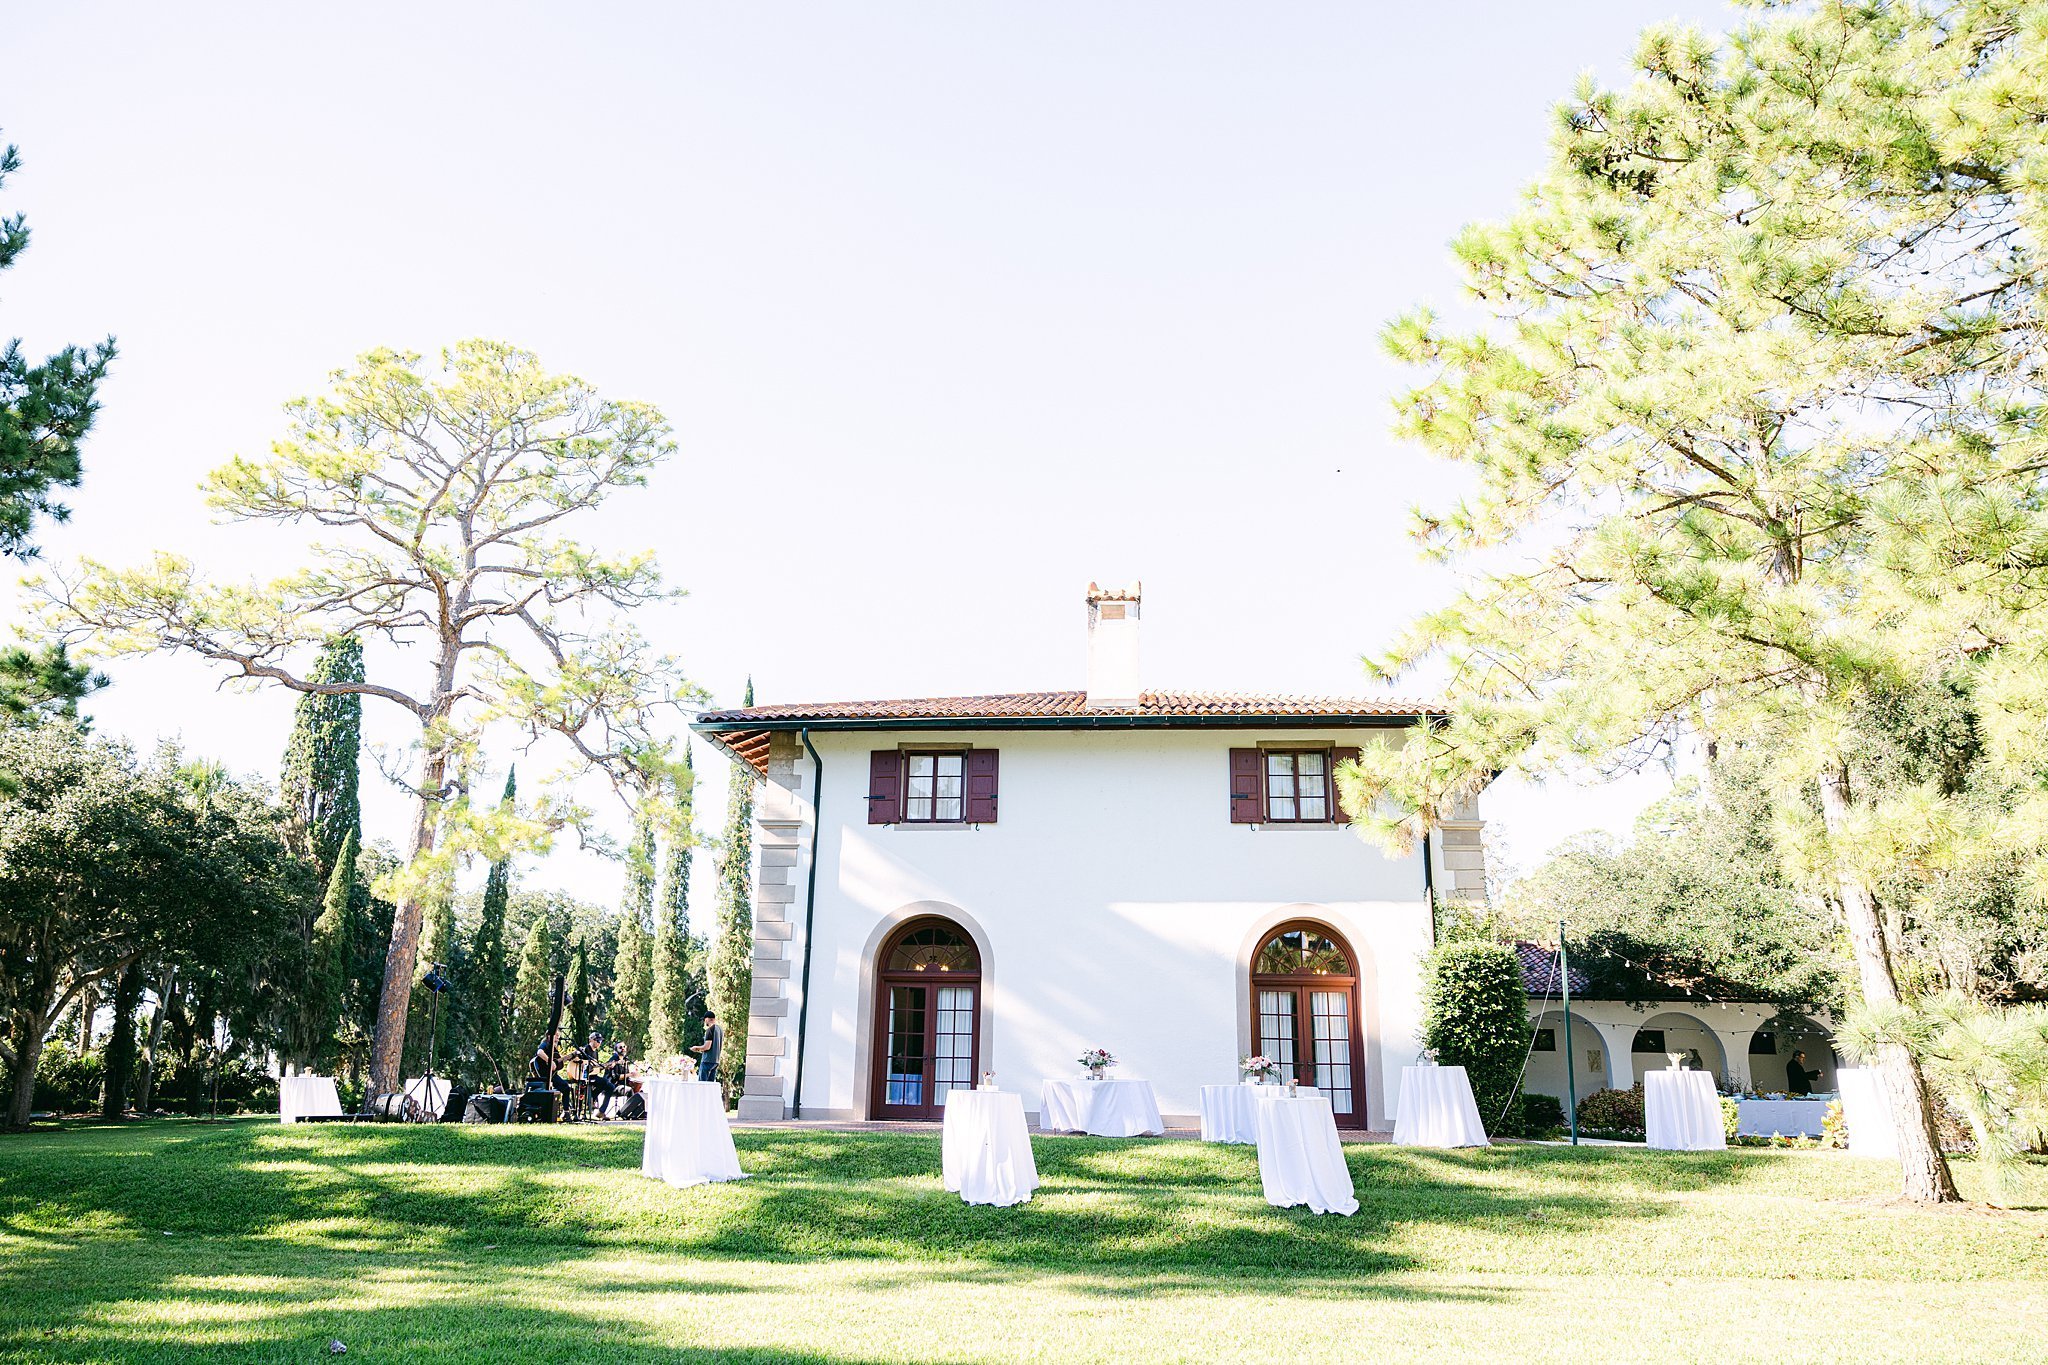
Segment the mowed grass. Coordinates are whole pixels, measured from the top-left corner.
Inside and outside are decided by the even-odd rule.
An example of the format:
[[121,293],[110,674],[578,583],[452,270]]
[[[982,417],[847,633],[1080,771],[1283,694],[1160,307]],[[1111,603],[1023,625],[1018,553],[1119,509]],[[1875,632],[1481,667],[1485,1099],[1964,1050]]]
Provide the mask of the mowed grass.
[[[1452,1153],[1348,1147],[1362,1210],[1349,1220],[1265,1206],[1252,1151],[1184,1142],[1039,1139],[1040,1194],[1016,1210],[967,1207],[940,1187],[936,1136],[745,1130],[737,1138],[750,1181],[678,1191],[640,1177],[637,1129],[299,1126],[256,1120],[216,1125],[165,1123],[0,1138],[0,1361],[314,1361],[337,1339],[354,1360],[467,1361],[1338,1360],[1470,1359],[1577,1360],[2048,1360],[2048,1213],[1915,1211],[1880,1203],[1897,1179],[1889,1165],[1832,1154],[1762,1151],[1699,1155],[1521,1146]],[[2048,1166],[2026,1171],[2021,1203],[2048,1206]]]

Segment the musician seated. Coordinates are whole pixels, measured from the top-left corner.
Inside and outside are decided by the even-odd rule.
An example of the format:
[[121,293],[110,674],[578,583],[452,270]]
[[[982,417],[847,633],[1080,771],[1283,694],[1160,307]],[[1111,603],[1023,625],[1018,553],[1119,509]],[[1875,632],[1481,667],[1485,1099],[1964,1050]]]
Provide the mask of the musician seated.
[[541,1041],[530,1063],[529,1081],[538,1081],[556,1090],[562,1097],[564,1115],[568,1112],[569,1099],[572,1092],[570,1082],[560,1075],[559,1050],[553,1034]]

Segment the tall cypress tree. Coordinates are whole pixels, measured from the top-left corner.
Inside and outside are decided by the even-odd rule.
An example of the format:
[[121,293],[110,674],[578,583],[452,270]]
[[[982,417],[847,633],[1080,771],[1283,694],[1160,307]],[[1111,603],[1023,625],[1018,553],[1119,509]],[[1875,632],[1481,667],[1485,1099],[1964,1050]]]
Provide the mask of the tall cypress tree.
[[701,1031],[701,996],[693,1000],[693,959],[688,910],[694,777],[686,749],[681,769],[674,779],[671,831],[664,858],[656,908],[652,963],[649,1057],[664,1063],[680,1062]]
[[309,971],[298,1009],[292,1044],[296,1064],[302,1069],[316,1067],[331,1052],[343,1005],[349,965],[351,899],[356,887],[357,837],[354,831],[347,833],[329,878],[321,910],[313,928]]
[[[508,1051],[506,1031],[507,994],[511,984],[505,939],[505,919],[510,900],[510,857],[491,863],[483,892],[479,918],[471,942],[464,980],[464,1010],[469,1045],[501,1085],[509,1086],[516,1055]],[[516,803],[516,769],[508,773],[500,808],[509,811]]]
[[[707,972],[710,1002],[726,1029],[728,1040],[721,1057],[720,1076],[731,1098],[742,1094],[751,985],[752,915],[751,827],[756,776],[750,767],[736,762],[731,772],[717,900],[717,937]],[[749,677],[743,705],[752,706],[755,692]]]
[[535,1048],[542,1039],[551,1014],[552,974],[552,948],[546,916],[539,916],[533,922],[521,954],[513,990],[511,1024],[515,1045],[526,1052]]
[[569,1020],[569,1036],[565,1046],[580,1047],[587,1040],[593,1019],[593,1007],[589,955],[586,937],[580,931],[576,937],[569,966],[567,987]]
[[[305,851],[315,859],[323,878],[330,874],[345,839],[353,832],[360,841],[359,765],[361,742],[361,695],[302,694],[284,760],[282,795]],[[350,635],[328,640],[308,675],[313,683],[361,682],[364,678],[362,641]]]
[[613,995],[610,1016],[614,1039],[625,1042],[632,1057],[647,1056],[652,987],[652,936],[650,930],[654,908],[654,872],[655,838],[652,820],[643,812],[637,823],[634,841],[628,852],[625,892],[613,974]]

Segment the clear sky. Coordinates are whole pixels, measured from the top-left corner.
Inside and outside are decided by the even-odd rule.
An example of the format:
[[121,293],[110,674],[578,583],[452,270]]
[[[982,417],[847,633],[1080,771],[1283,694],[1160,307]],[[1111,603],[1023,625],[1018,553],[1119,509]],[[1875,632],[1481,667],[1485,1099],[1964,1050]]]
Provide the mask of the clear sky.
[[[677,427],[678,459],[588,531],[611,547],[652,546],[689,598],[646,623],[720,703],[735,704],[750,672],[763,702],[1080,687],[1086,582],[1145,580],[1147,685],[1342,694],[1366,689],[1358,659],[1447,590],[1401,535],[1407,506],[1454,493],[1454,472],[1389,436],[1390,396],[1408,380],[1376,344],[1384,321],[1413,304],[1459,305],[1446,243],[1463,222],[1505,213],[1542,162],[1552,106],[1582,70],[1618,79],[1640,27],[1672,16],[1725,27],[1727,10],[1675,0],[1390,4],[277,5],[0,3],[0,136],[22,150],[0,212],[28,214],[33,245],[0,282],[0,331],[39,353],[113,332],[121,347],[70,524],[42,536],[50,564],[175,549],[226,575],[283,568],[291,545],[274,533],[211,525],[194,486],[202,472],[281,433],[280,404],[377,344],[427,351],[470,334],[510,339],[614,394],[656,402]],[[275,775],[292,698],[227,692],[195,661],[122,662],[93,708],[101,730],[148,745],[163,734],[240,769]],[[1579,828],[1624,825],[1660,780],[1605,789],[1496,787],[1484,805],[1523,866]],[[588,856],[558,853],[523,878],[613,900],[618,869]],[[386,786],[365,794],[372,835],[399,840],[402,798]],[[715,833],[723,800],[719,764],[701,747],[700,826]],[[372,737],[404,737],[370,702]]]

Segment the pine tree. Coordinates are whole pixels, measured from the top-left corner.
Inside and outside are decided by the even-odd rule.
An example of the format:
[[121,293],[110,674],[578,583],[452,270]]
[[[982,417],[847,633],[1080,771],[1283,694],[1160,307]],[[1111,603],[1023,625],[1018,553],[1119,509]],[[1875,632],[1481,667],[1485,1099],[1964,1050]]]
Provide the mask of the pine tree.
[[322,908],[313,928],[309,969],[298,1012],[294,1050],[296,1063],[303,1069],[316,1068],[332,1051],[347,982],[351,899],[356,883],[357,835],[351,830],[345,837],[329,878]]
[[[505,938],[505,922],[511,891],[509,857],[491,863],[483,892],[479,917],[470,945],[464,984],[466,1029],[470,1046],[503,1086],[509,1086],[517,1055],[508,1050],[506,1031],[507,994],[510,984]],[[508,773],[500,808],[509,809],[516,803],[516,769]]]
[[[360,840],[359,770],[362,696],[306,693],[299,699],[284,762],[282,795],[306,853],[313,857],[323,878],[331,872],[344,841],[352,833]],[[330,640],[322,649],[307,679],[314,684],[360,683],[364,677],[362,643],[357,637],[343,636]]]
[[613,993],[610,1017],[614,1040],[624,1042],[632,1057],[647,1056],[652,987],[652,937],[649,929],[653,914],[655,837],[652,821],[643,814],[637,824],[634,842],[628,852],[626,885],[613,976]]
[[546,917],[534,920],[520,957],[512,995],[511,1024],[513,1046],[530,1053],[542,1040],[550,1018],[552,1002],[552,949]]
[[652,959],[649,1058],[663,1064],[679,1063],[701,1034],[701,998],[693,999],[692,980],[693,955],[688,912],[694,774],[685,751],[683,764],[674,781],[670,831],[657,903]]
[[[742,1093],[751,988],[752,924],[751,827],[756,776],[751,768],[736,762],[731,773],[717,900],[717,935],[707,973],[711,1006],[728,1032],[719,1073],[729,1097],[736,1098]],[[752,706],[754,693],[751,678],[747,683],[744,705]]]
[[[16,342],[0,348],[0,557],[30,557],[36,552],[30,538],[38,514],[63,522],[68,511],[51,496],[52,488],[77,487],[83,469],[78,449],[97,415],[97,388],[116,352],[111,338],[94,348],[71,346],[32,366]],[[29,243],[29,230],[20,215],[0,220],[0,271],[8,268]],[[19,167],[15,146],[0,147],[0,185]]]

